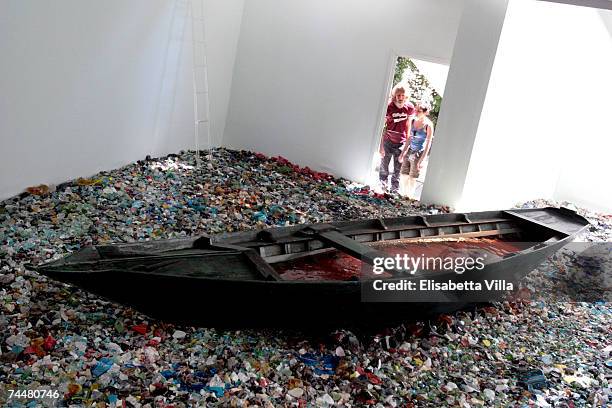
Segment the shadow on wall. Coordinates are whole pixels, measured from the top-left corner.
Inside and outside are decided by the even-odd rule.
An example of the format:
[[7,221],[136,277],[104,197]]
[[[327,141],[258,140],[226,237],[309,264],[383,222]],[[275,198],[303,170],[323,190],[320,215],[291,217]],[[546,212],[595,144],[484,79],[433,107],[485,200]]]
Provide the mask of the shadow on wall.
[[604,25],[608,31],[610,35],[610,40],[612,43],[612,10],[599,10],[599,13]]

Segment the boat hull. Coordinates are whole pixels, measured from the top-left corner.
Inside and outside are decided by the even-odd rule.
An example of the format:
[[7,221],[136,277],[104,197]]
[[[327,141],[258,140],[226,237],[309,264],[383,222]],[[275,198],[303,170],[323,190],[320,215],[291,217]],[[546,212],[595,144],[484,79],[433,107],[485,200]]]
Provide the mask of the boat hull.
[[[276,247],[306,249],[302,256],[333,247],[359,254],[366,250],[352,242],[374,235],[359,227],[360,234],[345,233],[352,241],[344,239],[334,230],[330,235],[328,229],[311,229],[305,235],[299,227],[273,232],[267,241],[261,239],[261,235],[246,234],[241,242],[237,234],[226,235],[218,239],[209,239],[203,256],[199,254],[196,239],[186,244],[166,244],[179,248],[180,256],[152,253],[148,256],[135,250],[143,248],[133,245],[120,248],[88,249],[62,260],[39,266],[38,271],[54,279],[69,283],[112,300],[132,307],[152,317],[176,323],[221,327],[280,327],[303,328],[341,326],[349,327],[377,324],[392,324],[428,318],[500,299],[507,295],[507,290],[474,292],[456,291],[433,292],[395,291],[375,294],[372,278],[344,281],[314,281],[282,280],[275,276],[272,260],[294,256],[294,253],[278,255]],[[384,282],[430,279],[459,282],[470,281],[499,280],[517,287],[522,278],[575,237],[588,223],[581,217],[566,211],[546,208],[547,212],[508,215],[528,236],[542,238],[527,249],[486,264],[483,270],[460,274],[452,272],[433,275],[427,271],[413,275],[395,275]],[[375,237],[403,235],[388,226]],[[439,228],[429,218],[422,229]],[[197,270],[202,265],[212,265],[213,272]],[[164,247],[162,242],[155,242],[156,251]],[[547,225],[541,225],[545,215],[551,222]],[[107,259],[99,254],[114,253]],[[468,214],[467,219],[476,219],[475,214]],[[292,240],[280,239],[288,235]],[[489,231],[479,227],[479,232]]]

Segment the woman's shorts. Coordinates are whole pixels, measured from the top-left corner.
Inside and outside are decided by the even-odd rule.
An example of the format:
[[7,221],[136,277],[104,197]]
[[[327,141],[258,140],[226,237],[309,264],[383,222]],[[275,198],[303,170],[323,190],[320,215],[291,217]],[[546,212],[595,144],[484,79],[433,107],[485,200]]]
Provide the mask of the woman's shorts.
[[418,178],[420,170],[416,163],[421,156],[423,152],[415,152],[409,151],[403,161],[401,167],[400,174],[404,175],[408,175],[409,177]]

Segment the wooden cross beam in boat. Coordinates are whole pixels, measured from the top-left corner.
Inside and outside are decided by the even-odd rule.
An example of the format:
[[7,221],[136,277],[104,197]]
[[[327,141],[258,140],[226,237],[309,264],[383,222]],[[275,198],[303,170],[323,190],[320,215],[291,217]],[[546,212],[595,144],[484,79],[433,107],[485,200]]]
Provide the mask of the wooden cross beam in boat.
[[[376,259],[383,259],[388,257],[388,254],[359,242],[339,232],[337,228],[328,224],[317,224],[308,227],[300,231],[300,233],[320,240],[370,265],[374,265]],[[395,276],[402,274],[396,270],[385,270]]]

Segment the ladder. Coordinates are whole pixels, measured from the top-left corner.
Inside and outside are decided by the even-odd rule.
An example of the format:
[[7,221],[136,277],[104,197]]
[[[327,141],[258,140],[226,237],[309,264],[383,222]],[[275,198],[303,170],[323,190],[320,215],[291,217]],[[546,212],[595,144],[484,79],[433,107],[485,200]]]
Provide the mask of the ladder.
[[210,118],[209,95],[207,64],[207,47],[205,31],[205,16],[204,4],[205,0],[189,0],[189,14],[191,18],[193,67],[194,131],[194,141],[196,156],[196,167],[200,168],[201,164],[200,155],[200,137],[203,136],[207,139],[206,148],[208,152],[208,160],[212,165],[212,139],[210,131]]
[[[176,96],[183,52],[187,42],[191,42],[193,64],[192,69],[194,128],[194,144],[196,155],[196,167],[201,168],[200,153],[201,139],[206,138],[209,163],[212,162],[212,139],[210,131],[209,94],[207,68],[207,47],[205,34],[204,5],[204,0],[175,0],[173,6],[168,37],[165,49],[165,56],[157,99],[155,115],[154,143],[161,144],[163,139],[171,133],[176,105]],[[191,40],[187,40],[187,26],[191,24]]]

